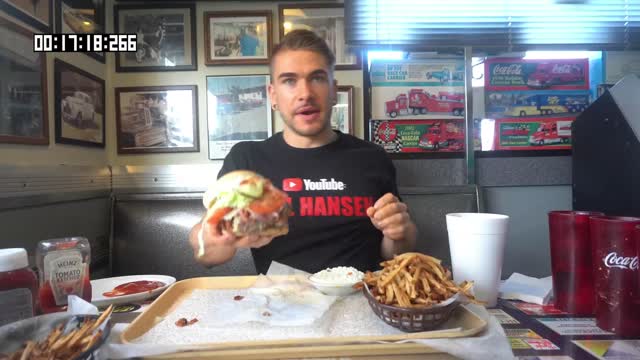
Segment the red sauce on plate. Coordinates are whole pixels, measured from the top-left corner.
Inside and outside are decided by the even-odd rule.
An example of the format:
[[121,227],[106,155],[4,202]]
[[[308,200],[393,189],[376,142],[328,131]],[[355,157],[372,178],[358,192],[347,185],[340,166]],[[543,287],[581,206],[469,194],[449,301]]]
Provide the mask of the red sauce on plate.
[[134,294],[149,291],[165,286],[165,283],[158,281],[151,281],[143,280],[141,281],[137,281],[125,283],[117,286],[111,291],[103,293],[103,296],[108,297],[113,297]]

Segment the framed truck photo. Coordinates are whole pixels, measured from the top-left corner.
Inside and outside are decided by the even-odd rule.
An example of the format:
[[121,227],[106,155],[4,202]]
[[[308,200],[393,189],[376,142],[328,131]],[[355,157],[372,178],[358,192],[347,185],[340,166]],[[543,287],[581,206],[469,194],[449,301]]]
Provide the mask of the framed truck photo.
[[55,135],[56,143],[60,143],[99,147],[105,147],[105,81],[81,69],[55,58],[54,64],[55,124]]
[[199,152],[197,105],[197,88],[194,84],[173,86],[125,87],[115,88],[118,154],[153,153],[192,152]]

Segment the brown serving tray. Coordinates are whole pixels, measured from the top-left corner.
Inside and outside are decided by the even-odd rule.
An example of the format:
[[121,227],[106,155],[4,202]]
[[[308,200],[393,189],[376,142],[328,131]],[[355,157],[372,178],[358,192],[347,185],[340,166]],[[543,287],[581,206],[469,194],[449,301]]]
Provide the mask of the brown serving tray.
[[[360,336],[292,339],[192,344],[194,350],[177,354],[157,356],[153,358],[221,358],[266,359],[302,357],[355,356],[414,354],[434,355],[440,351],[418,343],[385,344],[378,343],[382,341],[396,341],[417,339],[455,338],[475,336],[487,327],[487,322],[463,306],[459,306],[453,313],[451,317],[441,328],[451,330],[440,330],[379,336]],[[130,343],[150,330],[170,313],[196,289],[236,289],[251,287],[256,280],[257,276],[234,276],[232,277],[206,277],[183,280],[173,284],[124,330],[121,336],[122,343]]]

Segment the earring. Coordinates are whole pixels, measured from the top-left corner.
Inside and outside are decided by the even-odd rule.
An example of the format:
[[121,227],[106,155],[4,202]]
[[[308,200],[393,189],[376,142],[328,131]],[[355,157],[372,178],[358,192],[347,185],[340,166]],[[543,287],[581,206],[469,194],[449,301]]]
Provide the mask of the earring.
[[278,106],[277,104],[273,104],[272,106],[272,110],[276,111],[278,110]]

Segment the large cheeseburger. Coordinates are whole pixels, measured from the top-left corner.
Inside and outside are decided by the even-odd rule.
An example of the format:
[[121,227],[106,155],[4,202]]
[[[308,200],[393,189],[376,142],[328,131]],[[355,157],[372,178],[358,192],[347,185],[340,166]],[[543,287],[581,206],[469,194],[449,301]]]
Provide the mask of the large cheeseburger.
[[[287,194],[276,188],[269,180],[254,172],[246,170],[237,170],[228,173],[219,178],[205,193],[203,197],[203,204],[208,210],[203,221],[215,228],[216,233],[227,232],[240,237],[251,235],[274,237],[288,233],[288,219],[291,209],[287,201]],[[200,233],[200,256],[203,255],[202,237]]]

